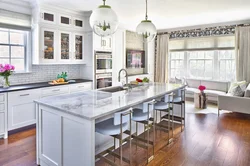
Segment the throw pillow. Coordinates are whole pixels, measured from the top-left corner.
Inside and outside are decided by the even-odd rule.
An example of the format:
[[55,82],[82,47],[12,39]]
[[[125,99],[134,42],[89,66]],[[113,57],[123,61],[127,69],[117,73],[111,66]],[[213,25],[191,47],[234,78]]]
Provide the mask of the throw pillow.
[[238,86],[242,86],[240,85],[244,86],[242,87],[247,86],[247,82],[245,81],[242,81],[238,82],[232,82],[228,91],[228,93],[231,93],[232,90]]
[[246,89],[245,92],[244,97],[250,97],[250,84],[249,84]]
[[240,88],[242,87],[239,86],[235,87],[235,88],[231,90],[231,94],[234,96],[243,97],[244,93],[244,91]]

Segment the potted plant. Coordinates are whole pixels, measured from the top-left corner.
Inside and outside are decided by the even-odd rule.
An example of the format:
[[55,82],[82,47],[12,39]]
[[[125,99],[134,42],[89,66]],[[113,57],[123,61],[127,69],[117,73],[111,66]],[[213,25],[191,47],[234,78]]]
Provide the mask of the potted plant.
[[3,83],[3,88],[8,88],[10,86],[9,77],[13,72],[14,72],[15,68],[13,65],[9,64],[4,64],[6,65],[0,64],[0,76],[2,76],[4,80]]

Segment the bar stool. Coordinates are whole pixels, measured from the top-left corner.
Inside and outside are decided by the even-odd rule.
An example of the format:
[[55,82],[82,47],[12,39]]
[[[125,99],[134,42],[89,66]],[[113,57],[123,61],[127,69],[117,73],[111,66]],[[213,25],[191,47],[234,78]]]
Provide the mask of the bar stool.
[[[96,132],[100,133],[100,134],[112,136],[114,139],[114,151],[115,149],[115,139],[119,139],[119,154],[116,153],[110,149],[108,149],[101,153],[95,156],[98,158],[100,158],[104,159],[104,161],[111,165],[116,165],[115,162],[115,157],[118,158],[120,158],[120,165],[122,165],[123,161],[131,165],[131,134],[129,134],[129,139],[125,139],[129,141],[129,159],[123,157],[122,147],[123,141],[123,133],[131,133],[131,118],[133,110],[131,107],[130,109],[120,112],[115,113],[113,118],[108,119],[98,123],[95,126]],[[110,155],[114,156],[114,161],[112,161],[103,156],[107,154],[111,154]]]
[[174,121],[177,121],[181,123],[181,131],[183,131],[183,126],[185,129],[185,88],[181,88],[183,89],[178,89],[175,93],[172,103],[178,105],[180,105],[181,109],[181,117],[178,117],[174,115],[173,117]]
[[[160,128],[160,130],[162,130],[166,132],[168,132],[168,143],[171,143],[172,139],[170,139],[170,130],[172,130],[172,138],[173,136],[173,118],[171,121],[171,117],[173,117],[173,96],[174,94],[172,93],[170,94],[166,94],[162,100],[161,101],[157,101],[155,105],[154,106],[155,110],[160,112],[160,120],[158,124],[157,122],[156,124],[156,126]],[[167,121],[168,123],[168,125],[167,126],[159,123],[162,121]],[[162,112],[166,114],[163,116],[162,117]],[[155,120],[157,121],[157,119]]]
[[[136,140],[136,149],[138,144],[137,140],[142,142],[147,143],[147,147],[145,147],[139,144],[139,146],[143,148],[147,148],[147,163],[148,163],[153,160],[154,156],[155,146],[155,119],[154,121],[155,113],[154,108],[155,100],[151,100],[153,101],[145,102],[141,105],[142,109],[140,108],[134,108],[133,111],[132,120],[135,121],[136,125],[136,136],[132,135],[132,138]],[[147,139],[145,139],[145,135],[144,135],[144,139],[139,137],[138,136],[138,123],[140,123],[144,125],[144,134],[145,132],[146,129],[147,133]],[[153,128],[153,141],[148,140],[150,139],[149,129],[150,131],[151,125]],[[149,157],[149,148],[150,144],[153,148],[153,155]],[[153,112],[153,116],[152,114]]]

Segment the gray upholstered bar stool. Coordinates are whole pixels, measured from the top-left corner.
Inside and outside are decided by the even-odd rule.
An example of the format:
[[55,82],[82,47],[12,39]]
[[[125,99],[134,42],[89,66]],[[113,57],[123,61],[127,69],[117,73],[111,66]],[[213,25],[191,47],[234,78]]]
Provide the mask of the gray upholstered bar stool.
[[[132,119],[136,124],[136,136],[132,135],[132,138],[136,140],[136,148],[138,144],[140,147],[147,148],[147,163],[148,163],[154,158],[154,154],[155,148],[154,149],[155,143],[155,119],[154,121],[155,113],[154,108],[155,100],[151,100],[153,101],[145,102],[140,106],[143,108],[134,108],[133,111]],[[138,123],[140,123],[144,125],[144,138],[142,138],[138,137]],[[153,128],[153,141],[150,141],[150,135],[149,131],[152,126]],[[149,148],[150,144],[153,148],[153,155],[149,157]],[[147,143],[147,146],[145,147],[137,143],[140,141],[144,143]],[[145,129],[147,132],[147,139],[145,139]]]
[[[181,108],[180,111],[181,116],[180,117],[175,115],[172,118],[173,120],[181,123],[181,131],[183,131],[183,126],[185,129],[185,88],[181,88],[183,89],[178,89],[175,93],[172,103],[178,105],[180,105]],[[174,109],[173,111],[175,111]]]
[[[173,117],[173,103],[172,105],[173,99],[173,93],[169,93],[171,94],[166,94],[161,101],[157,101],[155,105],[154,106],[155,110],[160,112],[160,119],[158,123],[156,118],[156,126],[160,128],[159,129],[164,131],[167,132],[168,132],[168,140],[169,144],[171,142],[170,135],[170,130],[172,130],[172,138],[173,136],[173,119],[171,120],[171,116]],[[167,121],[169,123],[166,125],[161,124],[162,120],[163,121]],[[164,117],[163,115],[162,117],[162,113],[165,113]],[[157,119],[157,116],[156,117]]]
[[[113,118],[108,119],[98,123],[95,126],[96,132],[100,133],[100,134],[112,136],[114,139],[114,148],[112,149],[108,149],[101,153],[96,156],[97,158],[101,158],[105,160],[104,161],[111,165],[116,165],[115,162],[115,158],[119,158],[120,160],[120,164],[121,166],[123,162],[121,161],[124,161],[129,164],[131,164],[131,134],[129,134],[129,138],[127,139],[129,143],[129,159],[123,157],[122,147],[123,141],[123,133],[131,133],[131,118],[133,110],[131,107],[130,109],[120,112],[115,113]],[[115,143],[115,139],[119,139],[119,154],[115,153],[114,151],[116,147]],[[111,154],[110,155],[114,156],[114,161],[109,160],[109,159],[103,156],[107,154]]]

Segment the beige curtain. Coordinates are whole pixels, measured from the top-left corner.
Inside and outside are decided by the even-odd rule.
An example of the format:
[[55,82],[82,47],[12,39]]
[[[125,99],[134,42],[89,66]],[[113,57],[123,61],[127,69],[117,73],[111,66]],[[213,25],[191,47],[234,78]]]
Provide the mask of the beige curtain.
[[169,40],[169,36],[168,34],[164,34],[162,35],[158,35],[157,38],[157,50],[156,57],[155,78],[155,82],[161,82],[166,83],[168,79],[168,60]]
[[236,75],[237,81],[241,81],[246,80],[244,81],[250,82],[250,27],[237,27],[236,30]]

